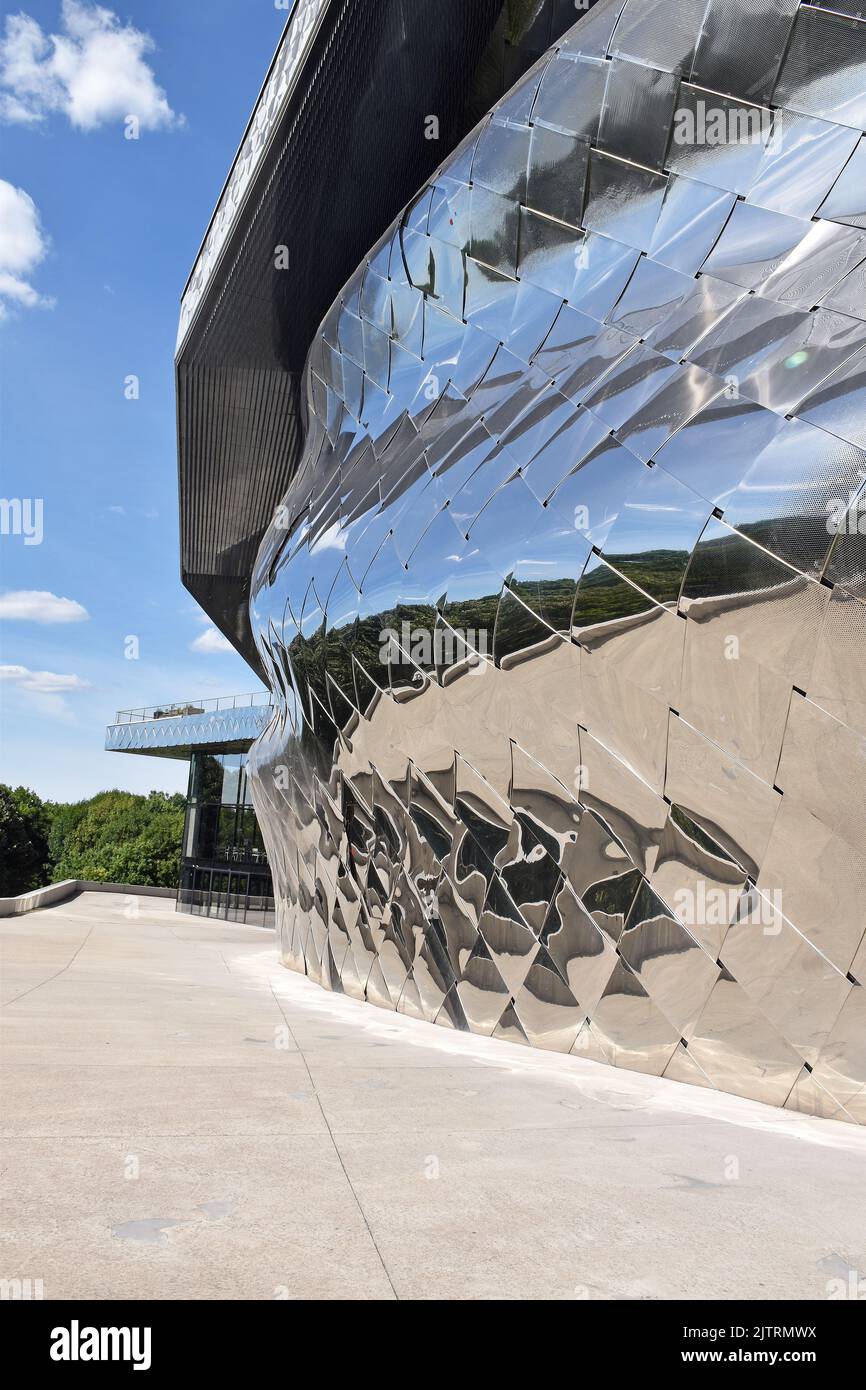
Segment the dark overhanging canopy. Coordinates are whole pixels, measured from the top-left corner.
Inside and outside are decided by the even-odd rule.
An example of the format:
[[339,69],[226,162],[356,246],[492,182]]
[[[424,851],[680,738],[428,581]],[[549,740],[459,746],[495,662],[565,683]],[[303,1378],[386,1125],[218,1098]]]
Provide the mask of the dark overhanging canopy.
[[[435,0],[296,0],[268,77],[284,70],[291,25],[315,18],[285,97],[271,98],[272,120],[260,142],[261,153],[233,216],[224,212],[245,148],[244,141],[211,224],[227,227],[206,273],[200,258],[187,286],[176,364],[181,582],[259,676],[263,676],[248,620],[249,580],[260,540],[294,472],[304,439],[298,385],[310,340],[335,296],[371,245],[477,118],[575,18],[571,0]],[[260,128],[269,85],[267,78],[257,109]],[[427,138],[431,114],[438,120],[438,139]],[[256,111],[244,140],[254,131]]]

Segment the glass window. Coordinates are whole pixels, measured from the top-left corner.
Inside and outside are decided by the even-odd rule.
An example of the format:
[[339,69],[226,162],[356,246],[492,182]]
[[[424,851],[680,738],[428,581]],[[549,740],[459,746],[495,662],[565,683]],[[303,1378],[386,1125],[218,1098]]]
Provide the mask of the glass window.
[[210,901],[207,915],[214,916],[225,916],[227,906],[229,883],[229,874],[215,871],[212,876]]
[[237,813],[235,805],[220,807],[218,811],[218,826],[216,844],[216,857],[238,862],[237,829]]
[[183,865],[180,877],[177,902],[179,907],[185,910],[190,910],[193,902],[194,886],[194,871],[192,866]]
[[251,785],[248,768],[248,760],[244,763],[241,799],[244,804],[251,807],[253,804]]
[[194,858],[196,853],[196,840],[198,811],[195,805],[188,804],[184,831],[183,854],[184,858]]
[[190,758],[189,797],[184,830],[182,875],[178,891],[178,905],[198,914],[263,925],[273,925],[273,899],[266,852],[253,807],[248,772],[248,756],[243,753],[211,753],[196,751]]
[[243,874],[232,873],[231,878],[227,915],[230,920],[244,921],[244,917],[247,895],[247,875]]
[[192,911],[200,914],[207,911],[208,902],[210,894],[210,886],[211,874],[209,870],[203,869],[195,869]]
[[221,790],[221,800],[224,805],[237,805],[240,798],[243,754],[225,754],[220,759],[223,765],[223,776]]
[[202,803],[217,802],[221,800],[223,780],[223,768],[220,758],[209,753],[195,752],[191,758],[190,798]]

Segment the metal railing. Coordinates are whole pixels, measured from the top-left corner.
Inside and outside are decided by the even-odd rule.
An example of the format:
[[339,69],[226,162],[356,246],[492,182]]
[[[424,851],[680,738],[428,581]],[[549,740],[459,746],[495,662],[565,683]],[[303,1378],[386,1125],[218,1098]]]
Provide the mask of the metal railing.
[[224,846],[217,857],[231,863],[259,865],[268,866],[268,856],[266,851],[257,847],[236,844]]
[[259,691],[241,695],[213,697],[118,711],[115,718],[115,724],[125,724],[159,719],[198,715],[208,712],[271,705],[272,697],[268,691]]

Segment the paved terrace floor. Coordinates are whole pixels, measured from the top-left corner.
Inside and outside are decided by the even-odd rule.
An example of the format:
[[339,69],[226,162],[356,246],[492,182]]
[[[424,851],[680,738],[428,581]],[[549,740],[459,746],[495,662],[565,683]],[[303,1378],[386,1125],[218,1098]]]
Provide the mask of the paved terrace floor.
[[3,964],[2,1107],[4,1161],[0,1277],[42,1279],[45,1298],[751,1298],[826,1298],[829,1280],[866,1273],[866,1133],[842,1124],[793,1115],[705,1091],[436,1028],[328,993],[276,964],[272,933],[176,914],[170,901],[141,897],[134,917],[121,897],[85,893],[71,903],[0,923]]

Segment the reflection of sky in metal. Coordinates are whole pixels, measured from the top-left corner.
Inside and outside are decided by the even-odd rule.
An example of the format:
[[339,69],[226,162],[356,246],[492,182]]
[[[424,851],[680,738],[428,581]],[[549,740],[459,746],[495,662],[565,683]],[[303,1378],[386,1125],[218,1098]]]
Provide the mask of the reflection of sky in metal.
[[[303,461],[284,504],[297,526],[265,535],[253,579],[253,618],[278,713],[253,750],[255,801],[277,877],[282,958],[326,986],[427,1020],[568,1052],[829,1117],[866,1123],[866,940],[860,904],[866,881],[866,687],[866,556],[860,536],[828,530],[828,505],[864,487],[866,325],[854,312],[866,264],[866,214],[844,173],[866,121],[866,23],[786,0],[687,7],[674,0],[602,0],[480,124],[351,277],[310,348],[306,372],[309,425]],[[782,132],[769,145],[670,147],[675,112],[700,97],[736,107],[741,85]],[[381,656],[383,629],[414,634]]]

